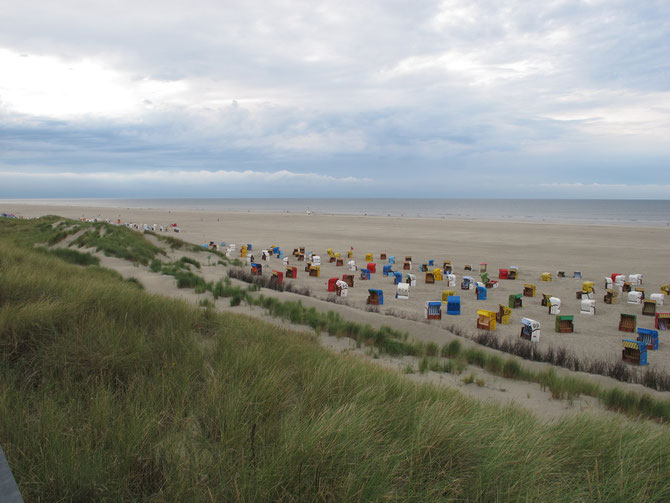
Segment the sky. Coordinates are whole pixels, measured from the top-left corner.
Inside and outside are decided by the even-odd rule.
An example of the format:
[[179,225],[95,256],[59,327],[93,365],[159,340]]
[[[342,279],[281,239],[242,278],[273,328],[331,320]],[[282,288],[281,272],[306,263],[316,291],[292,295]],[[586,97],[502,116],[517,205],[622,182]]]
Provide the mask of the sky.
[[670,198],[670,3],[666,1],[394,1],[230,1],[198,0],[126,1],[25,0],[4,3],[0,17],[0,198],[148,197],[331,197]]

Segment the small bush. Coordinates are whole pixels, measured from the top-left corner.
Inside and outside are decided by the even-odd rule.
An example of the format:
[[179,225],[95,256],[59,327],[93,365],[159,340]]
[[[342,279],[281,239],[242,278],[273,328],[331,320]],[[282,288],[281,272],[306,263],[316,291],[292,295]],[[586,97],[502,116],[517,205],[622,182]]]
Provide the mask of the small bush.
[[448,343],[443,346],[441,354],[444,357],[453,358],[457,357],[460,353],[462,348],[461,342],[455,339]]
[[462,382],[467,385],[472,383],[475,381],[476,377],[476,376],[473,371],[470,374],[466,376],[461,379]]

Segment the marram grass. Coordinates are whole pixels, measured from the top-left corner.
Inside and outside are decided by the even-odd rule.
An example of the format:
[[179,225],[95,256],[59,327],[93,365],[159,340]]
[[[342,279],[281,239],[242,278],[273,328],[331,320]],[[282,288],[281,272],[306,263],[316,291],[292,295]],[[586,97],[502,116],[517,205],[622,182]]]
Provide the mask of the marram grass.
[[311,337],[286,331],[247,317],[220,313],[147,294],[103,269],[77,267],[45,255],[0,244],[0,440],[26,501],[90,500],[245,501],[295,500],[498,501],[662,501],[670,499],[670,439],[664,426],[618,419],[582,416],[547,425],[516,408],[477,403],[453,391],[415,384],[392,372],[321,349]]

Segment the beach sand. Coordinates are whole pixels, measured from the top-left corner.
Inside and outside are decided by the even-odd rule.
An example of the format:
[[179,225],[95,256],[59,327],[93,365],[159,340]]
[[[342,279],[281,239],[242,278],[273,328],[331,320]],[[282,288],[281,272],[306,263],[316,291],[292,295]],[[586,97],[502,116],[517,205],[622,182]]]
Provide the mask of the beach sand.
[[[523,297],[523,308],[513,309],[510,325],[499,325],[494,333],[500,338],[519,337],[521,317],[531,318],[541,323],[540,348],[565,347],[584,358],[621,359],[621,338],[635,338],[634,334],[619,332],[620,313],[637,314],[638,327],[654,328],[654,317],[642,315],[642,306],[627,304],[623,293],[615,306],[603,303],[604,278],[614,273],[642,274],[646,296],[660,292],[660,285],[670,283],[670,229],[596,226],[564,224],[513,223],[334,215],[258,214],[253,212],[223,213],[154,209],[75,207],[4,202],[1,210],[26,217],[54,214],[72,218],[98,218],[145,224],[169,225],[177,222],[182,232],[169,234],[194,243],[225,242],[240,245],[252,242],[254,256],[259,262],[261,249],[277,245],[288,255],[291,264],[298,266],[298,283],[311,287],[312,296],[324,299],[334,296],[325,288],[328,278],[355,273],[355,287],[349,289],[348,304],[364,310],[369,287],[383,289],[385,301],[379,312],[391,311],[410,318],[422,319],[425,301],[440,301],[442,290],[453,289],[461,298],[461,316],[444,316],[429,323],[446,327],[454,325],[475,333],[477,308],[498,311],[499,304],[507,305],[509,294],[522,293],[525,282],[537,286],[536,298]],[[395,270],[401,270],[404,256],[412,256],[414,268],[410,272],[417,275],[417,286],[411,289],[410,300],[396,300],[392,277],[382,276],[381,252],[396,257]],[[488,300],[476,301],[474,290],[460,291],[460,282],[465,274],[479,280],[479,265],[485,261],[491,279],[498,279],[498,269],[517,265],[520,272],[518,280],[500,280],[498,289],[488,289]],[[365,265],[365,253],[373,253],[378,269],[370,281],[359,281],[359,274],[329,263],[326,250],[330,248],[344,256],[353,247],[358,267]],[[443,280],[427,285],[418,266],[433,258],[438,268],[445,259],[452,262],[457,279],[456,288],[448,288]],[[559,334],[554,331],[554,319],[540,303],[543,292],[562,299],[561,315],[574,315],[575,333]],[[290,254],[299,245],[321,256],[321,278],[310,278],[304,271],[304,262],[297,262]],[[575,294],[588,279],[596,284],[596,316],[580,315],[580,303]],[[647,354],[650,365],[666,371],[670,368],[670,346],[665,332],[660,332],[660,349]],[[285,270],[280,260],[274,257],[264,264],[264,275],[269,275],[272,269]],[[541,282],[542,272],[552,272],[553,282]],[[392,326],[401,320],[386,315],[385,323]],[[583,279],[572,279],[573,271],[581,271]],[[557,278],[558,270],[565,271],[567,278]],[[464,271],[464,264],[472,264],[472,272]],[[670,312],[668,303],[658,311]]]

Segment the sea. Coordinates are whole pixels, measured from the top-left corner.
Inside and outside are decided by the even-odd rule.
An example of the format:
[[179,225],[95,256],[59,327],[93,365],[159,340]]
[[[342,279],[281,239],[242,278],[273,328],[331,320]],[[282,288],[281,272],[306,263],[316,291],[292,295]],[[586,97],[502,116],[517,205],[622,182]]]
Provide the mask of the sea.
[[48,199],[12,200],[32,204],[109,207],[195,210],[233,212],[288,213],[349,215],[489,221],[565,223],[616,226],[670,227],[670,200],[616,200],[594,199],[460,199],[454,198],[434,199],[368,198],[342,198],[226,198],[162,199],[106,199]]

